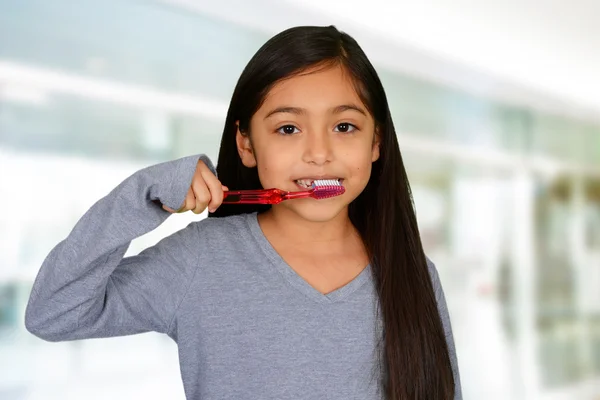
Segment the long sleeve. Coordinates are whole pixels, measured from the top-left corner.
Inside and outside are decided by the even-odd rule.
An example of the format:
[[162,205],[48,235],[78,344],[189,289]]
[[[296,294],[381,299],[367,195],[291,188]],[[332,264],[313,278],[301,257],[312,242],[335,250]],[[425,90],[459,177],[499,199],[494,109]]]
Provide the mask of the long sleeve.
[[455,400],[462,400],[462,390],[456,350],[453,335],[449,313],[445,297],[436,267],[431,260],[427,259],[428,266],[435,294],[437,302],[438,309],[445,333],[455,384]]
[[183,204],[199,159],[203,160],[214,172],[214,167],[208,158],[202,155],[194,155],[148,167],[134,173],[91,207],[81,218],[67,237],[55,246],[45,259],[35,280],[25,314],[25,325],[30,332],[46,341],[61,341],[101,337],[122,336],[151,331],[171,334],[170,327],[175,312],[196,270],[198,255],[194,248],[199,234],[194,222],[137,255],[123,258],[132,240],[155,229],[171,215],[160,207],[164,204],[178,210]]

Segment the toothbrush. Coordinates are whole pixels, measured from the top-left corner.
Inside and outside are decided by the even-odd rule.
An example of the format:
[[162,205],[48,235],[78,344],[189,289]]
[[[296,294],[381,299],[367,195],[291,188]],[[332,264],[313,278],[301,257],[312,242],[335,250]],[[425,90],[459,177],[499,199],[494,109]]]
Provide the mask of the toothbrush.
[[344,186],[337,180],[315,180],[312,184],[312,188],[308,190],[295,192],[282,190],[274,188],[273,189],[251,190],[225,191],[224,194],[223,204],[277,204],[285,200],[311,197],[317,199],[323,199],[337,196],[343,194],[345,190]]

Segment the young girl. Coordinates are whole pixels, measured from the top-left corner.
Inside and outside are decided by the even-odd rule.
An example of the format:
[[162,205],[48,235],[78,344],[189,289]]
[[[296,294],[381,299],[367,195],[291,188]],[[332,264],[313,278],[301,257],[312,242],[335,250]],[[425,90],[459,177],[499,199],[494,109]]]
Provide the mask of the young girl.
[[[25,320],[28,331],[45,340],[59,341],[128,335],[151,331],[166,333],[178,344],[181,372],[187,399],[224,399],[461,399],[461,389],[448,311],[436,269],[423,253],[408,183],[384,90],[375,70],[355,40],[332,27],[298,27],[284,31],[267,42],[250,61],[239,79],[227,114],[216,171],[205,155],[195,155],[141,169],[125,180],[84,214],[68,237],[49,253],[33,286]],[[301,191],[315,179],[338,179],[346,193],[327,199],[294,199],[271,206],[221,204],[226,190],[273,188]],[[123,258],[131,241],[161,225],[173,212],[201,212],[208,207],[209,218],[191,224],[135,256]]]

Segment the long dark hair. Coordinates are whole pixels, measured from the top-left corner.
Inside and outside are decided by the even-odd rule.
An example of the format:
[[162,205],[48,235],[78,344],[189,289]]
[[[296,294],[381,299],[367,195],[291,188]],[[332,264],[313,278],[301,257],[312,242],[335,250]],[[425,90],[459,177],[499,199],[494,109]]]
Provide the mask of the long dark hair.
[[[400,151],[385,92],[376,72],[363,51],[352,37],[331,27],[295,27],[278,34],[261,47],[242,72],[232,97],[225,124],[217,166],[218,177],[225,186],[237,189],[262,189],[256,168],[248,168],[243,165],[236,149],[237,120],[242,133],[249,134],[250,119],[260,107],[270,89],[279,81],[316,66],[340,65],[348,71],[359,95],[373,117],[380,142],[380,157],[373,165],[370,179],[365,189],[349,206],[349,217],[361,236],[367,249],[379,298],[379,311],[383,322],[380,349],[384,393],[389,400],[412,400],[453,399],[455,387],[448,348],[418,230],[410,188]],[[265,210],[270,206],[221,205],[211,218]]]

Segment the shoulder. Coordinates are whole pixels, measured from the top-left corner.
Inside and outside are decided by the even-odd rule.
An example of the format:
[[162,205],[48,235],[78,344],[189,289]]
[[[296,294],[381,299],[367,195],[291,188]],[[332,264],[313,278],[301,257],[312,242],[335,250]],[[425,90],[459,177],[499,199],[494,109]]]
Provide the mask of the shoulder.
[[429,273],[432,277],[433,279],[434,275],[437,279],[438,275],[438,272],[435,264],[427,255],[425,256]]
[[436,266],[434,262],[427,256],[426,255],[426,259],[428,270],[433,288],[436,293],[441,288],[441,284],[439,274]]
[[218,237],[216,238],[230,237],[233,235],[239,235],[241,231],[244,231],[248,229],[248,222],[252,215],[253,214],[241,214],[239,215],[235,215],[224,217],[208,217],[198,221],[194,222],[196,228],[201,235],[210,235],[210,237]]
[[[261,262],[256,257],[262,253],[255,251],[256,246],[252,234],[252,222],[253,214],[243,214],[234,216],[220,217],[209,217],[195,222],[198,233],[198,239],[196,243],[196,250],[199,255],[199,262],[203,271],[206,282],[223,282],[223,279],[232,279],[251,263]],[[219,268],[215,269],[209,267],[219,265]]]

